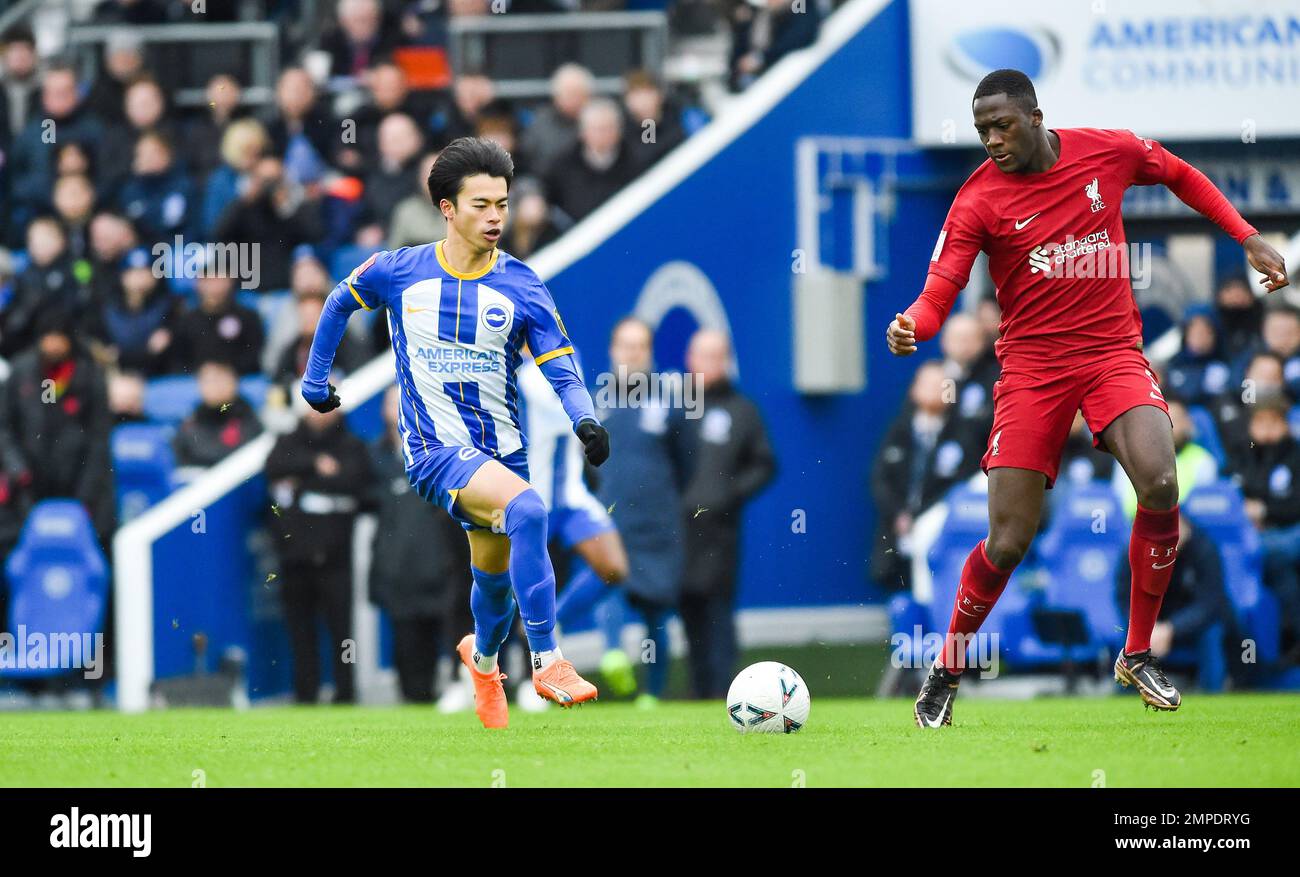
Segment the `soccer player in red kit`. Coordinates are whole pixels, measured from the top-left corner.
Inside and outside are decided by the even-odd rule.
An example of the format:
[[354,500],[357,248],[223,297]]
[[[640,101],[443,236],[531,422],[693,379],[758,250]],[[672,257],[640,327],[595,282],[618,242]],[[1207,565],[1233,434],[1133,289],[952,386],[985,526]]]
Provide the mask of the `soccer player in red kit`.
[[1173,571],[1179,528],[1175,450],[1167,405],[1142,350],[1141,318],[1129,283],[1121,202],[1127,187],[1160,183],[1239,242],[1268,292],[1288,285],[1284,262],[1204,175],[1156,143],[1124,130],[1046,129],[1031,81],[1018,70],[997,70],[982,79],[973,97],[974,123],[989,156],[959,190],[939,235],[922,295],[886,331],[890,352],[905,357],[940,330],[980,251],[986,252],[1003,317],[996,352],[1003,370],[994,390],[995,420],[982,466],[988,474],[989,532],[965,562],[943,651],[930,671],[915,704],[914,717],[920,727],[949,726],[967,644],[997,600],[1038,529],[1045,489],[1052,487],[1075,412],[1082,410],[1097,447],[1113,453],[1133,484],[1139,501],[1129,545],[1132,579],[1127,640],[1114,665],[1116,680],[1135,687],[1149,707],[1175,711],[1182,699],[1150,652],[1150,636]]

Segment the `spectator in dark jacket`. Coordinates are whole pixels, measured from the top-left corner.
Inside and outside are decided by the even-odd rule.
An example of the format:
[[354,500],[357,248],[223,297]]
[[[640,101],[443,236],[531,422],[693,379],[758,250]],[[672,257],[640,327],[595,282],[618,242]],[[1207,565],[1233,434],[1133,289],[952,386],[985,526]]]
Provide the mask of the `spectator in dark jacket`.
[[[124,122],[106,128],[102,144],[96,144],[98,179],[101,192],[114,201],[121,200],[122,188],[133,174],[140,172],[136,165],[139,159],[137,148],[140,141],[146,135],[160,136],[168,145],[181,143],[180,130],[167,116],[167,100],[161,85],[153,78],[145,77],[130,83],[124,95]],[[179,170],[184,170],[182,159],[176,162]]]
[[[296,340],[281,352],[271,379],[288,389],[290,399],[297,395],[295,388],[305,371],[316,327],[324,308],[324,296],[306,294],[295,297],[295,301],[299,330]],[[351,373],[366,363],[367,357],[364,343],[358,342],[355,335],[345,334],[340,343],[333,364],[334,371],[341,378]]]
[[1300,486],[1300,444],[1289,432],[1287,416],[1292,401],[1283,392],[1270,392],[1259,396],[1252,408],[1249,424],[1249,442],[1230,458],[1231,474],[1242,490],[1247,515],[1259,531],[1264,558],[1266,582],[1278,599],[1284,632],[1294,643],[1300,634]]
[[956,407],[956,415],[972,436],[987,435],[991,432],[993,417],[993,390],[1001,372],[996,356],[977,318],[967,313],[956,313],[949,317],[944,326],[940,341],[947,383],[945,387]]
[[0,394],[0,443],[3,447],[7,470],[22,484],[30,484],[31,499],[74,498],[87,508],[102,546],[106,548],[114,528],[114,496],[109,441],[111,423],[104,374],[76,341],[74,314],[60,307],[43,308],[36,325],[34,347],[13,360],[11,373]]
[[[610,511],[623,539],[628,557],[629,574],[622,588],[630,605],[644,617],[657,658],[646,665],[645,704],[653,705],[666,687],[670,653],[666,624],[678,602],[684,559],[681,507],[688,467],[682,412],[656,399],[639,405],[606,404],[621,398],[632,399],[631,390],[651,398],[653,331],[645,322],[631,316],[620,321],[612,331],[609,355],[618,390],[616,399],[597,392],[598,417],[609,432],[611,446],[618,449],[600,469],[597,496]],[[617,647],[619,592],[612,588],[610,598],[596,610],[603,618],[607,645]]]
[[120,287],[104,306],[103,321],[106,342],[120,368],[139,371],[150,376],[165,374],[172,368],[175,325],[180,313],[179,303],[161,278],[148,251],[138,247],[126,256],[120,276]]
[[1238,374],[1243,373],[1251,358],[1258,353],[1271,353],[1281,360],[1283,367],[1283,382],[1289,397],[1300,398],[1300,311],[1285,304],[1266,309],[1264,313],[1260,337],[1254,346],[1239,358]]
[[239,394],[238,376],[230,364],[222,359],[202,362],[196,371],[200,400],[198,406],[179,426],[173,442],[178,466],[210,467],[262,433],[262,425],[253,406]]
[[550,82],[551,102],[536,113],[521,139],[521,146],[531,162],[533,173],[545,176],[559,169],[578,145],[580,116],[592,98],[594,86],[592,74],[586,68],[574,63],[568,63],[559,67],[552,75]]
[[915,374],[907,403],[886,432],[872,471],[872,492],[879,515],[871,562],[873,579],[891,591],[909,586],[911,577],[907,543],[916,517],[942,497],[954,486],[978,471],[986,435],[973,435],[955,414],[953,400],[945,397],[945,376],[943,362],[934,360],[923,363]]
[[174,158],[173,146],[162,134],[147,131],[136,142],[132,174],[123,182],[119,197],[119,208],[136,226],[146,243],[166,242],[171,245],[176,236],[187,236],[190,218],[195,203],[192,184],[188,176],[180,170]]
[[225,133],[231,123],[247,116],[247,111],[241,107],[242,89],[238,81],[232,76],[224,73],[213,76],[207,84],[205,113],[192,121],[185,133],[186,151],[190,170],[198,186],[205,186],[209,174],[222,164],[221,148]]
[[228,205],[215,225],[214,238],[221,242],[258,244],[260,257],[259,291],[276,291],[289,287],[291,254],[299,244],[314,242],[322,233],[317,201],[308,198],[303,187],[286,178],[283,164],[278,158],[268,157],[258,160],[251,173],[240,180],[241,194]]
[[683,521],[685,553],[690,560],[684,571],[679,608],[689,645],[692,687],[696,698],[724,698],[736,668],[737,645],[734,619],[740,548],[741,513],[744,506],[773,478],[777,464],[758,407],[734,387],[729,378],[732,356],[729,338],[719,330],[701,329],[689,341],[686,365],[702,404],[697,411],[688,411],[683,424],[692,472],[683,495]]
[[94,186],[87,176],[79,174],[61,175],[56,181],[53,193],[53,205],[67,238],[69,256],[74,264],[89,259],[91,247],[89,227],[94,214],[96,196]]
[[104,44],[102,66],[86,99],[86,103],[102,121],[109,125],[117,125],[125,122],[125,92],[132,82],[148,74],[145,65],[144,44],[139,34],[133,29],[119,28],[110,33]]
[[816,40],[821,22],[821,10],[816,0],[805,0],[793,3],[788,0],[748,0],[733,6],[732,23],[732,75],[731,82],[733,90],[742,90],[791,52],[809,46]]
[[1220,345],[1221,353],[1226,362],[1233,362],[1257,343],[1263,315],[1263,303],[1255,294],[1244,276],[1233,276],[1222,281],[1216,289],[1214,306],[1221,330]]
[[549,199],[573,221],[580,221],[608,200],[636,176],[637,168],[623,140],[623,119],[620,109],[612,100],[600,98],[591,100],[583,109],[580,120],[579,142],[552,170],[545,179]]
[[353,703],[356,698],[352,660],[352,544],[355,519],[371,489],[373,474],[366,445],[347,429],[341,410],[323,414],[308,410],[295,430],[280,437],[267,460],[265,471],[273,502],[271,527],[280,565],[279,576],[283,614],[291,645],[295,700],[304,704],[317,703],[320,686],[318,624],[323,619],[330,635],[335,703]]
[[314,83],[304,69],[290,66],[281,73],[277,84],[276,97],[277,117],[267,126],[275,153],[283,157],[286,177],[296,183],[305,184],[317,182],[326,171],[326,162],[332,157],[340,138],[342,128],[334,122],[325,101],[319,100]]
[[[67,251],[66,239],[62,226],[53,217],[40,217],[31,223],[27,230],[27,247],[30,263],[15,279],[11,298],[0,313],[0,355],[11,357],[30,347],[34,340],[33,332],[40,313],[49,308],[60,309],[78,317],[85,317],[83,309],[88,304],[85,290],[77,283],[73,262]],[[83,328],[79,322],[77,332]]]
[[408,481],[398,430],[400,391],[394,384],[384,396],[385,434],[372,446],[378,519],[373,544],[369,589],[370,599],[384,610],[393,626],[394,660],[403,700],[414,703],[431,703],[437,696],[434,685],[437,660],[450,640],[448,624],[452,600],[463,592],[463,571],[470,562],[462,528],[442,510],[419,497]]
[[176,365],[187,372],[196,371],[200,363],[210,360],[220,360],[231,364],[239,375],[259,373],[265,333],[261,318],[257,311],[239,304],[235,299],[234,281],[228,277],[205,274],[196,280],[198,307],[181,315],[176,324]]
[[404,199],[419,192],[420,188],[416,176],[423,148],[422,136],[414,121],[404,114],[394,113],[386,117],[379,127],[379,155],[370,157],[370,169],[365,179],[365,208],[368,221],[378,224],[382,230],[388,228],[397,205]]
[[33,118],[37,118],[39,79],[37,54],[34,35],[30,27],[24,24],[11,27],[0,37],[0,59],[3,69],[0,79],[0,148],[7,152],[11,144]]
[[400,44],[400,33],[386,27],[382,6],[379,0],[340,0],[337,9],[337,27],[327,32],[321,42],[320,48],[329,54],[331,60],[330,77],[358,77],[372,64],[391,54]]
[[1213,308],[1203,305],[1188,307],[1183,316],[1183,338],[1180,350],[1169,362],[1165,390],[1169,397],[1178,399],[1189,405],[1208,405],[1230,389],[1232,373],[1220,350],[1218,318]]
[[1233,386],[1220,397],[1212,410],[1225,451],[1230,458],[1236,456],[1242,448],[1249,443],[1249,424],[1252,407],[1258,397],[1284,392],[1284,364],[1280,357],[1270,352],[1265,351],[1254,354],[1251,358],[1239,387]]
[[646,71],[635,71],[625,76],[623,102],[629,123],[625,137],[626,147],[639,171],[647,169],[686,139],[686,132],[680,121],[676,107],[671,106],[657,80]]
[[[1229,666],[1226,647],[1235,637],[1235,620],[1226,589],[1222,560],[1212,539],[1184,517],[1180,520],[1177,562],[1151,636],[1151,650],[1157,657],[1166,658],[1173,649],[1191,648],[1196,651],[1197,682],[1202,691],[1213,692],[1222,690]],[[1116,574],[1116,601],[1121,619],[1128,617],[1131,586],[1131,570],[1127,553],[1121,552],[1121,561]]]

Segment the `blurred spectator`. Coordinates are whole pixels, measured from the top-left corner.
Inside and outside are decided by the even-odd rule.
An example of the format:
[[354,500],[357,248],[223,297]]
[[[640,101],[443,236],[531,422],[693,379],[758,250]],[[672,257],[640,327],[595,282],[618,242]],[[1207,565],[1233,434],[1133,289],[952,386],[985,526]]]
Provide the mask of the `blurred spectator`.
[[206,183],[207,176],[222,164],[222,144],[227,130],[231,123],[238,119],[247,117],[247,111],[241,106],[242,96],[242,87],[234,77],[228,74],[218,74],[209,80],[205,91],[206,103],[205,112],[192,121],[186,134],[187,151],[190,167],[198,183]]
[[166,374],[172,366],[174,334],[179,308],[177,301],[157,272],[149,252],[142,247],[129,252],[123,263],[119,287],[104,306],[103,321],[107,344],[118,366],[123,369],[139,371],[149,376]]
[[530,172],[527,155],[519,144],[519,126],[512,111],[504,101],[493,101],[480,112],[475,129],[475,135],[495,142],[510,154],[514,162],[516,179]]
[[11,357],[29,347],[34,340],[33,332],[41,312],[50,309],[67,309],[73,316],[83,316],[79,311],[87,304],[84,293],[77,282],[62,226],[53,217],[38,217],[27,227],[27,249],[29,264],[15,279],[12,296],[0,314],[0,355]]
[[532,164],[533,172],[544,177],[565,162],[577,146],[579,137],[579,120],[593,93],[593,76],[587,69],[577,64],[569,63],[557,68],[551,79],[551,103],[537,112],[522,138],[521,143]]
[[259,372],[265,332],[261,318],[257,311],[239,304],[235,299],[235,283],[231,278],[205,273],[196,280],[197,307],[181,315],[176,322],[175,367],[192,373],[205,361],[220,361],[230,364],[238,375],[249,375]]
[[200,400],[194,411],[179,425],[173,441],[177,466],[209,467],[219,462],[262,432],[262,425],[254,408],[239,392],[238,376],[228,361],[210,360],[201,363],[196,371]]
[[4,68],[0,76],[0,149],[7,153],[12,142],[37,115],[38,61],[34,36],[28,24],[13,25],[0,36],[0,60]]
[[546,200],[540,187],[534,179],[526,177],[515,181],[511,191],[511,202],[507,225],[503,239],[502,248],[518,259],[527,259],[535,252],[558,238],[562,232],[561,225],[555,221],[554,212]]
[[733,90],[742,90],[792,51],[807,47],[816,40],[821,22],[821,10],[816,0],[808,0],[801,4],[783,0],[748,0],[733,5],[732,16],[731,82]]
[[154,79],[139,78],[127,87],[124,98],[124,121],[108,128],[105,133],[98,163],[99,184],[102,192],[114,199],[121,197],[121,190],[133,173],[139,174],[135,167],[139,160],[138,143],[146,136],[160,136],[169,144],[179,143],[179,128],[167,118],[167,101],[161,86]]
[[298,184],[316,183],[325,174],[327,161],[333,157],[341,138],[341,128],[335,125],[325,101],[318,99],[316,88],[307,72],[299,67],[288,67],[281,72],[276,87],[276,116],[267,127],[273,151],[283,159],[285,176]]
[[14,142],[6,171],[9,181],[12,206],[9,216],[9,239],[18,245],[27,224],[38,213],[47,208],[53,185],[55,152],[50,146],[49,138],[53,134],[59,142],[99,143],[102,133],[101,122],[80,105],[78,82],[74,68],[64,63],[56,63],[48,66],[43,76],[41,86],[41,104],[38,115],[30,121]]
[[320,46],[330,57],[330,77],[360,77],[366,68],[390,54],[400,43],[400,36],[397,32],[385,33],[383,11],[379,0],[339,0],[336,15],[338,24],[323,37]]
[[107,381],[108,404],[114,425],[145,422],[144,401],[146,386],[143,376],[136,372],[113,371],[108,372]]
[[1284,367],[1281,358],[1270,352],[1258,352],[1251,357],[1240,388],[1232,388],[1221,397],[1213,410],[1222,443],[1229,457],[1234,456],[1241,447],[1249,443],[1248,431],[1250,410],[1258,396],[1282,391],[1284,387]]
[[[1197,685],[1204,692],[1222,691],[1228,670],[1227,647],[1236,637],[1235,619],[1226,589],[1222,559],[1212,539],[1184,516],[1179,520],[1178,561],[1160,607],[1160,613],[1151,635],[1151,651],[1163,660],[1175,649],[1194,649],[1196,654]],[[1120,552],[1120,562],[1116,572],[1115,597],[1121,619],[1128,617],[1131,586],[1131,569],[1127,552]]]
[[452,632],[448,627],[452,599],[461,595],[465,566],[470,562],[460,526],[413,490],[407,477],[399,432],[400,389],[394,384],[385,392],[383,413],[387,429],[372,447],[377,513],[369,581],[369,599],[384,610],[392,625],[394,661],[404,702],[429,703],[437,697],[434,685],[437,659]]
[[1167,398],[1177,398],[1189,405],[1207,405],[1230,388],[1231,372],[1220,351],[1220,330],[1216,311],[1209,306],[1198,305],[1187,308],[1183,318],[1182,344],[1179,351],[1168,364],[1168,379],[1165,388]]
[[247,186],[246,180],[258,162],[269,150],[270,141],[265,129],[258,121],[249,118],[235,120],[227,125],[220,147],[221,164],[209,174],[205,183],[202,208],[197,235],[210,241],[221,214],[240,196],[241,188]]
[[697,699],[725,697],[736,669],[737,647],[735,623],[737,574],[740,560],[740,517],[744,506],[775,476],[776,462],[759,409],[730,382],[732,355],[729,337],[717,329],[701,329],[691,337],[686,357],[687,371],[694,377],[702,403],[699,417],[687,416],[682,427],[691,459],[691,474],[682,498],[685,555],[691,559],[682,576],[680,611],[689,647],[692,688]]
[[389,225],[396,207],[403,200],[420,192],[421,184],[417,177],[423,146],[423,138],[414,121],[406,114],[392,113],[385,118],[379,128],[379,153],[365,178],[365,213],[368,220],[385,228]]
[[379,126],[385,118],[394,113],[402,113],[412,118],[420,129],[422,135],[429,133],[433,115],[433,106],[423,95],[412,93],[408,85],[406,74],[393,62],[381,62],[367,71],[366,78],[369,100],[350,115],[355,125],[355,145],[342,143],[334,158],[339,166],[355,173],[363,172],[368,160],[379,154],[380,142]]
[[[655,653],[662,657],[646,664],[645,703],[654,705],[667,684],[670,648],[666,625],[678,603],[685,560],[681,518],[682,494],[688,475],[689,461],[682,412],[662,403],[649,402],[638,406],[598,406],[597,415],[610,434],[611,447],[619,448],[599,470],[598,498],[611,512],[627,550],[629,574],[621,589],[614,589],[597,610],[608,646],[617,647],[623,597],[644,618]],[[653,369],[653,329],[643,321],[629,316],[616,324],[611,334],[609,361],[622,398],[624,393],[647,392]]]
[[[295,303],[299,326],[298,338],[282,352],[272,377],[278,383],[290,389],[296,388],[297,383],[305,372],[307,362],[316,327],[324,308],[325,296],[308,294],[296,297]],[[350,374],[366,362],[365,352],[352,335],[345,333],[340,343],[334,361],[334,368],[342,377]]]
[[1257,343],[1262,319],[1263,303],[1254,293],[1247,280],[1239,275],[1223,280],[1215,291],[1215,307],[1221,332],[1220,343],[1221,354],[1226,361],[1233,362]]
[[86,99],[87,104],[101,120],[110,125],[117,125],[127,122],[125,92],[132,82],[148,74],[145,67],[144,44],[139,34],[128,28],[113,30],[104,43],[102,70],[98,74]]
[[89,258],[91,246],[89,228],[95,205],[95,193],[93,185],[85,175],[71,174],[57,178],[53,193],[53,205],[66,236],[69,256],[74,262]]
[[259,244],[260,268],[258,291],[282,290],[288,288],[291,252],[300,244],[312,242],[322,234],[317,202],[308,199],[302,186],[286,176],[283,163],[276,157],[266,157],[257,161],[251,172],[240,179],[240,196],[228,205],[212,230],[216,241]]
[[551,202],[575,222],[580,221],[604,203],[636,176],[636,170],[623,141],[622,129],[623,119],[617,104],[608,99],[600,98],[589,101],[581,113],[580,140],[546,178],[546,188]]
[[104,374],[77,341],[74,314],[61,306],[41,309],[34,332],[34,347],[14,358],[10,375],[0,392],[0,448],[4,448],[6,471],[16,474],[18,482],[31,484],[31,499],[72,498],[80,501],[89,513],[102,546],[107,544],[114,527],[114,496],[109,448],[110,419]]
[[658,81],[647,71],[634,71],[625,77],[623,103],[629,122],[626,135],[626,148],[639,171],[647,169],[687,138],[675,108],[671,107]]
[[481,72],[465,71],[456,76],[452,85],[452,102],[434,121],[435,145],[440,148],[459,137],[476,135],[480,113],[495,100],[495,88],[490,78]]
[[[395,249],[405,246],[416,246],[439,240],[446,236],[447,220],[432,202],[427,187],[427,179],[438,153],[434,152],[425,154],[420,160],[413,175],[414,190],[394,206],[389,226],[386,245],[388,249]],[[518,181],[511,192],[511,217],[512,221],[518,205]],[[507,247],[508,251],[523,259],[513,250]]]
[[1250,356],[1257,352],[1266,352],[1274,354],[1282,361],[1284,386],[1292,398],[1300,397],[1300,311],[1285,304],[1264,310],[1260,337],[1248,353],[1242,355],[1239,370],[1243,372]]
[[328,630],[333,668],[335,704],[356,702],[353,666],[345,651],[352,636],[352,548],[354,523],[374,479],[366,445],[348,430],[341,409],[324,415],[307,409],[297,427],[278,439],[266,462],[265,471],[274,505],[269,520],[280,565],[279,578],[284,618],[291,646],[295,701],[305,704],[316,703],[320,681],[318,625],[322,617]]
[[940,340],[941,350],[944,356],[945,377],[950,383],[951,398],[956,401],[957,415],[972,434],[987,435],[991,432],[993,417],[993,390],[1001,372],[1001,368],[977,318],[965,313],[957,313],[950,316],[944,325]]
[[944,367],[942,361],[932,360],[922,363],[914,376],[907,403],[886,432],[872,471],[872,493],[880,515],[871,558],[872,578],[886,589],[897,590],[910,585],[909,537],[916,517],[956,485],[978,471],[986,435],[971,433],[950,402],[945,400]]
[[94,216],[89,227],[91,280],[90,285],[91,293],[90,300],[94,309],[100,312],[118,287],[121,267],[126,254],[140,245],[133,224],[120,214],[108,211],[101,211]]
[[176,236],[187,236],[191,207],[194,201],[191,180],[176,164],[172,143],[160,133],[151,131],[143,134],[136,142],[132,173],[124,182],[119,197],[119,208],[136,226],[144,240],[151,243],[162,241],[171,244]]
[[1293,648],[1300,633],[1300,475],[1300,445],[1289,431],[1287,417],[1291,402],[1284,392],[1267,392],[1260,395],[1253,407],[1249,423],[1250,442],[1231,457],[1232,475],[1244,494],[1246,514],[1259,531],[1264,558],[1266,583],[1278,599],[1284,637],[1289,636]]

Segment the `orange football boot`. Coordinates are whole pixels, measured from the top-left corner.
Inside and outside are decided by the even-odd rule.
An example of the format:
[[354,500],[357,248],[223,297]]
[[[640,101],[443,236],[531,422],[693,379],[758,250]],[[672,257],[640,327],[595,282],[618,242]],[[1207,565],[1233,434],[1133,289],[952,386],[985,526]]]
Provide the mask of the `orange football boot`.
[[533,673],[534,688],[539,695],[556,702],[563,707],[596,699],[598,694],[596,687],[578,675],[570,661],[562,659],[554,662],[544,669]]
[[484,674],[476,669],[473,658],[476,637],[472,633],[465,636],[458,644],[457,651],[464,664],[468,667],[474,686],[476,712],[485,728],[508,728],[508,703],[502,680],[506,679],[506,675],[498,670]]

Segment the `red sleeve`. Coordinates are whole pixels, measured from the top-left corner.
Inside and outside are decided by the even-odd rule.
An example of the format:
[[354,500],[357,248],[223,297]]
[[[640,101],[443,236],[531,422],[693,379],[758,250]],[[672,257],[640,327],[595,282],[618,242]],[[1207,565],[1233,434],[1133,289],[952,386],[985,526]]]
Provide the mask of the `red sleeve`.
[[923,291],[916,301],[904,313],[915,320],[915,336],[918,341],[928,341],[936,335],[950,312],[962,287],[958,286],[955,282],[937,273],[930,273],[928,277]]
[[936,274],[956,284],[958,289],[966,287],[972,265],[985,243],[985,229],[979,216],[971,207],[974,198],[970,193],[970,183],[958,193],[950,209],[936,243],[929,268],[930,275]]
[[1132,175],[1133,182],[1138,185],[1163,184],[1184,203],[1212,221],[1239,243],[1257,232],[1203,173],[1166,149],[1158,141],[1139,138],[1133,134],[1130,147],[1136,162]]

